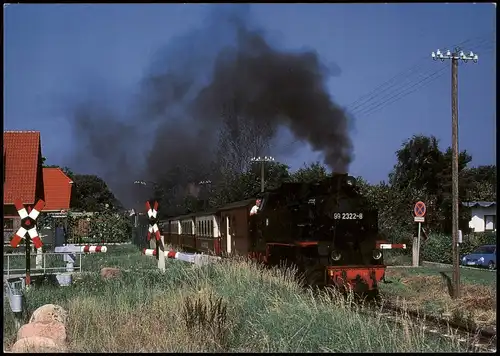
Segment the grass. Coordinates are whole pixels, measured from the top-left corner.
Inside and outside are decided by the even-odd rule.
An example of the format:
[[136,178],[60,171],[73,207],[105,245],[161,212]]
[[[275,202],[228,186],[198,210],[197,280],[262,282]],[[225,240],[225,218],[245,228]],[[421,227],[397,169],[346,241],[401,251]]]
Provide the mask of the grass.
[[[78,276],[70,287],[55,287],[47,284],[26,291],[27,308],[26,319],[37,307],[49,303],[58,304],[70,311],[67,330],[70,350],[74,352],[361,352],[463,352],[467,347],[453,340],[426,334],[421,326],[401,317],[402,324],[397,325],[385,319],[368,316],[352,310],[343,299],[324,294],[314,296],[300,287],[293,278],[291,271],[268,270],[242,259],[226,260],[219,264],[201,267],[193,266],[177,260],[166,260],[167,272],[163,274],[154,268],[156,259],[142,256],[136,247],[110,247],[107,254],[86,255],[84,263],[87,272]],[[16,339],[12,314],[4,306],[4,347],[10,347]],[[98,270],[103,267],[121,267],[122,277],[105,281],[100,278]]]
[[411,266],[412,264],[412,259],[411,255],[406,252],[402,252],[401,250],[385,250],[384,253],[384,263],[389,266]]
[[460,268],[461,282],[461,297],[455,300],[450,297],[452,270],[448,267],[410,267],[406,268],[387,269],[386,278],[392,283],[379,285],[384,298],[394,303],[403,303],[410,309],[441,317],[445,317],[458,322],[466,323],[471,326],[488,328],[496,325],[496,273],[485,270]]

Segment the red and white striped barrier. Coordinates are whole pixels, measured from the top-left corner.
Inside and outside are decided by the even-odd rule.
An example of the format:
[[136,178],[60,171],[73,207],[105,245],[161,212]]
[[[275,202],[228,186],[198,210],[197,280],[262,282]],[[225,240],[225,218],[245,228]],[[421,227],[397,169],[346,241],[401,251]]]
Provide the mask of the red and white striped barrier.
[[406,244],[393,244],[381,243],[377,243],[376,246],[377,249],[406,249]]
[[194,254],[170,251],[166,254],[166,258],[178,259],[179,260],[197,265],[204,265],[214,263],[220,261],[222,257],[200,254]]
[[156,256],[156,250],[154,249],[144,249],[143,252],[144,255],[149,256]]
[[107,252],[107,246],[94,246],[88,245],[84,246],[68,245],[63,246],[59,246],[55,247],[55,252],[60,252],[64,253],[63,258],[66,263],[67,263],[66,268],[67,272],[73,272],[74,270],[73,264],[75,263],[76,258],[75,254],[82,253],[103,253]]
[[84,246],[77,246],[80,248],[80,252],[85,253],[106,253],[107,251],[107,247],[105,246],[91,246],[88,245]]
[[[197,265],[204,265],[216,262],[221,260],[221,257],[208,255],[196,254],[177,252],[172,250],[164,254],[165,259],[176,259]],[[155,249],[144,249],[143,254],[147,256],[156,256],[157,254]]]
[[36,229],[36,221],[41,211],[45,207],[45,202],[39,199],[34,208],[28,213],[21,200],[17,199],[15,202],[15,206],[19,215],[21,218],[21,226],[18,230],[14,236],[11,241],[11,246],[16,248],[27,233],[36,248],[41,248],[43,244],[40,238]]

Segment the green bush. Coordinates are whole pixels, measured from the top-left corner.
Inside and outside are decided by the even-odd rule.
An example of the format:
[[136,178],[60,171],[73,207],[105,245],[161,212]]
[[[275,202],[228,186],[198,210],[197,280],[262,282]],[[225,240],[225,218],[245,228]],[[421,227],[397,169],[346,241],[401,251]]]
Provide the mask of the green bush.
[[[431,234],[426,242],[421,246],[421,260],[431,262],[450,264],[452,263],[452,238],[450,235],[440,234]],[[482,245],[492,244],[496,244],[496,232],[491,233],[474,233],[463,237],[463,243],[460,244],[460,256],[470,253],[478,247]]]
[[426,242],[421,245],[421,260],[431,262],[443,263],[447,264],[452,263],[452,241],[451,236],[443,234],[430,234],[429,238]]

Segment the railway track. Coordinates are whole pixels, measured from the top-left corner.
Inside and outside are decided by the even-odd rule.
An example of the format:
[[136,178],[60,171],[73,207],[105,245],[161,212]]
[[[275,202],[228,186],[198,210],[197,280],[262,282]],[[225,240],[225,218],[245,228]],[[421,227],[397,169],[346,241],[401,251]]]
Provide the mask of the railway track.
[[346,306],[350,305],[353,311],[378,319],[385,319],[394,323],[408,326],[408,324],[422,328],[428,334],[447,338],[451,338],[459,342],[467,345],[467,352],[479,352],[496,353],[497,346],[496,328],[492,329],[476,328],[457,322],[414,311],[383,301],[378,297],[371,296],[362,298],[356,297],[350,298],[345,295],[340,296],[338,291],[334,289],[324,288],[313,288],[313,296],[318,297],[324,293],[330,294],[331,300],[342,298],[346,301]]
[[430,315],[426,315],[407,309],[386,303],[382,305],[372,306],[367,310],[361,312],[367,312],[378,317],[388,319],[392,321],[401,323],[411,321],[422,326],[425,332],[448,338],[453,338],[462,343],[467,343],[468,347],[468,352],[491,352],[495,353],[497,349],[497,343],[496,330],[477,328],[473,328],[463,323],[448,320]]

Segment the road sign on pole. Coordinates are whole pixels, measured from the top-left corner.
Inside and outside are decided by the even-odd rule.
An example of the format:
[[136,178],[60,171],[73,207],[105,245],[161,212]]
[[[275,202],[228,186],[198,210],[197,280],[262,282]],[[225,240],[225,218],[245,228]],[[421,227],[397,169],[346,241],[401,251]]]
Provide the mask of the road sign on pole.
[[426,207],[425,203],[419,200],[414,207],[414,222],[418,222],[418,230],[416,239],[414,239],[413,250],[413,266],[418,268],[419,264],[420,251],[421,229],[421,223],[425,221]]
[[420,201],[418,201],[415,205],[414,209],[414,213],[416,217],[424,217],[426,213],[426,206],[424,202]]

